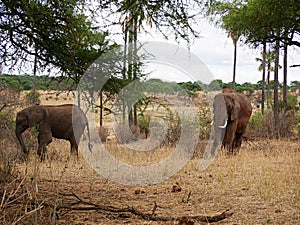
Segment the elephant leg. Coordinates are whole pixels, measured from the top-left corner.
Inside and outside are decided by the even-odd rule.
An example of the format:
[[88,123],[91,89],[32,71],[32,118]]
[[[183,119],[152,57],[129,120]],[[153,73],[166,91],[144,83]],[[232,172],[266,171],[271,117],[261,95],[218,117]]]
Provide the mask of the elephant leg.
[[52,135],[51,130],[49,126],[44,126],[44,124],[40,124],[39,128],[38,143],[38,150],[37,152],[42,162],[45,158],[46,148],[46,146],[52,142]]
[[80,140],[85,128],[85,125],[84,125],[80,123],[79,122],[76,126],[75,124],[76,129],[76,133],[74,130],[74,133],[70,139],[69,142],[70,140],[71,148],[71,154],[75,155],[77,158],[78,160],[78,146],[80,142]]
[[42,162],[43,160],[44,162],[46,150],[46,146],[52,142],[52,136],[46,135],[39,135],[38,140],[38,150],[37,152]]
[[226,148],[226,143],[227,137],[226,133],[227,135],[227,127],[226,129],[223,140],[222,145],[223,148]]
[[38,152],[37,152],[39,156],[41,161],[44,161],[45,160],[46,146],[41,144],[39,144],[38,148]]
[[72,138],[70,141],[71,147],[71,154],[77,157],[78,160],[78,145],[75,139],[76,138]]
[[234,148],[239,149],[241,146],[243,133],[236,133],[235,139],[234,142]]
[[235,135],[237,126],[236,122],[233,122],[233,123],[227,126],[226,132],[224,140],[225,141],[225,145],[229,153],[233,153],[234,143],[233,143],[235,139]]

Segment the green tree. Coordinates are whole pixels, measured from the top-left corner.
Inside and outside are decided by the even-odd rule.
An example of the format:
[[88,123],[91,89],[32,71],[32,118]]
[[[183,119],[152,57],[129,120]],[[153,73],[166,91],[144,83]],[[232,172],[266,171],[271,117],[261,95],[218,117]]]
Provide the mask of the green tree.
[[[251,0],[249,1],[235,1],[231,2],[217,1],[209,1],[209,13],[215,15],[220,14],[222,18],[226,18],[227,24],[229,24],[230,30],[241,34],[244,43],[254,47],[267,43],[272,43],[275,47],[274,84],[274,113],[276,128],[276,136],[279,137],[279,125],[278,100],[278,88],[279,84],[278,80],[278,76],[280,48],[283,43],[284,49],[284,98],[286,98],[286,83],[287,75],[286,64],[287,46],[294,45],[300,47],[299,37],[298,39],[300,29],[299,26],[300,19],[299,2],[296,0],[289,0],[285,1],[281,0]],[[232,11],[232,4],[239,6],[233,14],[227,13]]]
[[63,45],[62,40],[64,40],[66,31],[77,28],[73,26],[77,23],[77,17],[75,12],[77,4],[76,1],[63,0],[45,1],[25,1],[27,0],[15,1],[3,0],[0,4],[1,11],[0,14],[0,40],[2,60],[5,64],[10,62],[12,66],[20,62],[29,61],[33,60],[31,56],[36,56],[39,62],[39,67],[44,67],[51,63],[59,67],[63,62],[57,61],[56,54],[61,50],[68,47]]
[[[182,39],[189,43],[191,38],[198,35],[191,25],[191,21],[194,19],[195,15],[190,15],[189,9],[196,5],[199,5],[199,1],[175,0],[158,1],[138,0],[107,0],[100,3],[102,9],[111,12],[111,8],[115,8],[118,10],[115,11],[118,15],[122,29],[124,40],[124,52],[123,75],[124,82],[127,83],[133,80],[140,79],[141,74],[140,69],[139,57],[137,56],[138,44],[138,34],[140,29],[145,30],[145,24],[149,27],[155,26],[158,31],[167,39],[170,37],[166,34],[166,29],[170,29],[172,32],[176,41],[178,42]],[[136,105],[130,106],[132,105],[125,106],[125,101],[123,104],[123,120],[125,120],[125,109],[127,106],[129,124],[137,125]]]
[[92,23],[79,9],[82,5],[83,1],[67,0],[41,1],[7,1],[5,0],[0,3],[1,12],[0,13],[0,37],[1,53],[4,63],[11,63],[12,66],[21,62],[31,61],[34,56],[34,74],[38,66],[41,70],[51,65],[56,67],[62,71],[66,76],[70,76],[76,84],[87,67],[100,55],[107,44],[106,38],[109,34],[106,32],[100,32],[94,29]]
[[290,85],[291,89],[291,90],[296,91],[296,90],[300,90],[300,82],[298,81],[291,81]]
[[223,89],[223,84],[222,80],[216,79],[218,80],[214,80],[209,83],[208,86],[209,91],[219,91]]

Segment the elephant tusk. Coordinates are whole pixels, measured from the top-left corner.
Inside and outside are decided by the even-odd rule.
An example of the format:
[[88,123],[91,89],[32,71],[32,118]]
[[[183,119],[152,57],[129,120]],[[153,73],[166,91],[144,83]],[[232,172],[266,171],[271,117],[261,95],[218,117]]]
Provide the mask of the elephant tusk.
[[214,120],[212,120],[210,124],[212,126],[214,124]]
[[227,124],[227,120],[226,120],[224,125],[223,126],[219,126],[219,128],[226,128]]

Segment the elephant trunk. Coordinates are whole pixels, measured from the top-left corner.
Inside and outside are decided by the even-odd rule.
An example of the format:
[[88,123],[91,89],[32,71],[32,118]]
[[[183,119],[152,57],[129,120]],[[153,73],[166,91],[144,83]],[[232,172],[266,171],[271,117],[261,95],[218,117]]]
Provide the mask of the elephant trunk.
[[213,146],[214,148],[218,148],[223,142],[223,140],[225,135],[226,129],[228,123],[227,118],[224,118],[224,119],[216,121],[216,123],[214,120],[213,133],[214,142]]
[[222,128],[219,128],[219,125],[216,125],[214,120],[214,124],[211,129],[210,138],[207,146],[205,150],[204,157],[203,155],[204,160],[211,162],[215,157],[217,153],[218,150],[222,144],[226,129]]
[[16,132],[15,133],[18,140],[21,146],[22,150],[25,154],[28,154],[28,150],[26,149],[22,136],[22,132],[23,134],[24,130],[17,127],[16,130]]

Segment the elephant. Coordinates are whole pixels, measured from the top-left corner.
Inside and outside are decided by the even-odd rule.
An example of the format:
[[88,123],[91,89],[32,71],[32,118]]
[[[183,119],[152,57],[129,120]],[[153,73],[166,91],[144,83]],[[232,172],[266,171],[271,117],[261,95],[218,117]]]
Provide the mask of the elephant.
[[243,135],[244,134],[252,112],[252,107],[250,101],[246,96],[239,93],[231,92],[227,92],[223,93],[220,93],[215,96],[213,103],[213,119],[214,139],[214,143],[213,148],[217,148],[222,142],[223,147],[230,153],[234,153],[234,149],[239,149],[241,146]]
[[83,133],[86,125],[88,134],[88,147],[91,152],[92,146],[90,142],[90,134],[88,121],[84,113],[78,106],[71,104],[65,104],[63,105],[52,106],[48,105],[34,105],[24,109],[18,112],[16,116],[16,126],[15,133],[18,140],[21,146],[23,152],[27,155],[29,153],[25,145],[22,137],[22,133],[29,128],[34,126],[38,126],[38,150],[37,152],[42,162],[45,158],[46,146],[52,142],[52,138],[64,139],[69,141],[71,145],[71,153],[78,157],[78,147],[80,139]]

